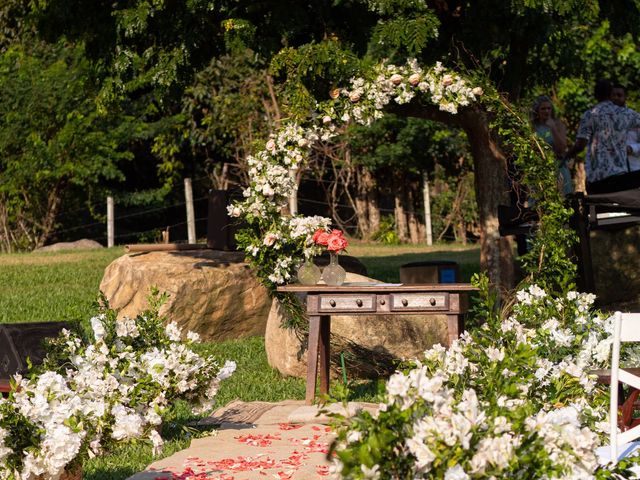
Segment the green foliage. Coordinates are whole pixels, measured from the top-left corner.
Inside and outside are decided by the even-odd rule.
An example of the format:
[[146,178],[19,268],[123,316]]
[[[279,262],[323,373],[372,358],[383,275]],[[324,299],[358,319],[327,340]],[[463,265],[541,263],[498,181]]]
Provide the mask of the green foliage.
[[397,18],[378,23],[373,31],[372,40],[372,44],[383,45],[387,50],[391,49],[404,51],[408,54],[413,56],[421,52],[427,45],[430,39],[437,37],[437,28],[439,23],[434,15],[423,15],[416,18],[409,19]]
[[11,449],[6,461],[7,466],[11,467],[17,470],[22,466],[23,459],[21,453],[27,448],[37,443],[35,439],[39,438],[42,432],[38,427],[25,416],[17,411],[9,402],[2,401],[0,404],[0,417],[3,422],[3,428],[7,431],[15,431],[16,435],[7,435],[3,440],[3,446],[7,448]]
[[381,242],[384,244],[392,245],[396,245],[402,243],[396,231],[395,226],[395,221],[393,215],[386,215],[381,217],[379,230],[373,234],[373,240]]
[[513,163],[522,176],[522,184],[528,188],[529,195],[535,200],[534,206],[539,218],[538,228],[530,251],[522,258],[523,266],[528,275],[525,282],[538,284],[551,293],[560,294],[574,287],[575,283],[576,266],[568,253],[576,241],[576,233],[567,228],[572,211],[565,205],[557,186],[556,160],[548,145],[542,143],[532,130],[528,119],[522,117],[516,109],[496,93],[489,90],[491,86],[487,85],[487,94],[483,97],[485,105],[495,115],[491,126],[498,134],[509,161]]
[[185,131],[184,135],[188,138],[194,157],[199,158],[205,168],[211,170],[214,165],[224,161],[237,164],[243,164],[255,141],[265,141],[268,133],[279,119],[277,99],[271,97],[269,90],[269,79],[264,63],[255,52],[247,49],[212,59],[211,63],[197,73],[194,82],[185,91],[182,101],[182,109],[185,120]]
[[0,201],[7,210],[0,213],[12,232],[13,238],[7,236],[3,248],[29,248],[40,243],[51,230],[57,209],[67,189],[74,186],[90,191],[102,181],[123,179],[119,165],[133,156],[123,148],[135,130],[131,119],[121,115],[101,116],[96,110],[94,100],[97,91],[93,69],[85,57],[83,47],[61,42],[55,45],[38,44],[28,46],[14,45],[0,56]]
[[282,94],[289,112],[294,118],[301,119],[307,118],[310,112],[315,110],[316,99],[324,99],[328,98],[330,90],[337,85],[345,84],[359,69],[359,60],[353,52],[346,48],[334,37],[320,42],[314,42],[303,45],[298,48],[284,48],[273,57],[270,66],[271,71],[278,80],[286,80],[282,87]]

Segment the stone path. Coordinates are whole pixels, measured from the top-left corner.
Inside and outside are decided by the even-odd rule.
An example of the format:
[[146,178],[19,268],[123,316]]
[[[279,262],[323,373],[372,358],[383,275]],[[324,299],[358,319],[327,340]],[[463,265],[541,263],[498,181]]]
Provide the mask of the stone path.
[[[193,440],[190,447],[171,456],[153,463],[145,471],[132,476],[128,480],[253,480],[257,479],[296,480],[328,479],[332,477],[328,455],[329,447],[335,436],[328,425],[328,417],[324,415],[318,416],[318,407],[306,405],[300,401],[287,401],[278,403],[256,402],[234,402],[219,410],[204,422],[219,425],[215,435]],[[337,403],[328,407],[329,411],[352,415],[361,408],[374,409],[374,404],[348,404],[347,409]]]

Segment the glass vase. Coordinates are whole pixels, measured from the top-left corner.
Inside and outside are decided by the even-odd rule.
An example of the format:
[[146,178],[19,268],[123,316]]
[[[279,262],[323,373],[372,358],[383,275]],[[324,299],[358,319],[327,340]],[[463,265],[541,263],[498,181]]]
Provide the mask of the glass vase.
[[339,286],[343,284],[345,280],[346,276],[346,272],[344,268],[339,265],[338,260],[338,254],[334,252],[330,252],[330,261],[328,265],[323,269],[322,274],[322,279],[327,285],[334,286]]
[[312,259],[306,259],[302,265],[299,268],[297,272],[297,277],[299,282],[304,285],[313,285],[317,284],[321,277],[321,271],[319,267],[315,265]]

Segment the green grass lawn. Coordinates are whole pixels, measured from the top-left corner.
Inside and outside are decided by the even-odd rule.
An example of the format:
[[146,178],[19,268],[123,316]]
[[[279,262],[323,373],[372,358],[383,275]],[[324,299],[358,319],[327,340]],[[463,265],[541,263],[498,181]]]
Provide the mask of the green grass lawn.
[[[124,254],[122,246],[108,249],[51,253],[0,254],[0,323],[10,323],[40,321],[77,320],[87,321],[95,312],[94,306],[105,267],[116,258]],[[202,344],[201,349],[222,359],[236,360],[238,367],[236,373],[224,383],[216,400],[219,407],[235,399],[245,400],[275,401],[304,398],[305,388],[303,379],[284,378],[268,365],[262,336],[240,340]],[[459,264],[461,281],[468,281],[472,273],[479,271],[479,248],[445,245],[431,247],[410,245],[383,245],[352,242],[348,254],[359,258],[367,268],[370,277],[389,282],[397,282],[399,278],[399,267],[405,263],[420,261],[451,260]],[[150,446],[143,444],[122,446],[110,455],[90,460],[84,464],[85,480],[121,480],[145,468],[153,459]],[[181,404],[175,407],[172,418],[163,432],[166,441],[164,454],[169,455],[188,446],[190,439],[183,427],[196,419],[186,406]],[[375,383],[355,385],[350,398],[369,401],[376,389]]]
[[13,254],[0,254],[0,323],[72,320],[88,319],[95,311],[94,304],[97,298],[100,283],[106,266],[124,253],[122,246],[113,248],[93,250]]

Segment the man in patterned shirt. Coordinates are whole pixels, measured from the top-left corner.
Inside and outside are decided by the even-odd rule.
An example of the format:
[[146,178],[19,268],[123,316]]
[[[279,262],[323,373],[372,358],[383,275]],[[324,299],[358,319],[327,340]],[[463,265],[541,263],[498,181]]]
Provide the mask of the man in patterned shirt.
[[635,172],[629,173],[626,144],[628,131],[635,128],[640,128],[640,114],[630,109],[617,106],[610,100],[612,88],[611,82],[602,79],[596,83],[594,93],[598,103],[582,115],[580,122],[575,143],[567,153],[565,158],[570,159],[587,147],[586,163],[587,185],[587,192],[593,194],[625,190],[640,187],[640,176]]

